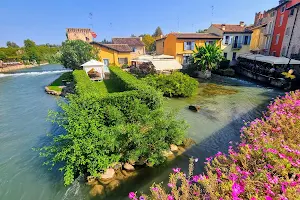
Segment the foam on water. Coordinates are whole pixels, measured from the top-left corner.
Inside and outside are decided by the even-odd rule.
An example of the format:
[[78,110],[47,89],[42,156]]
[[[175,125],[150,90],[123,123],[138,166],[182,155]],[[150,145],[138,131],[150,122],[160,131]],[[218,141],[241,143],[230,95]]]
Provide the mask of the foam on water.
[[0,73],[0,78],[6,77],[10,77],[25,76],[36,76],[40,75],[53,74],[57,74],[66,72],[70,72],[72,70],[53,70],[55,71],[50,71],[34,72],[28,72],[18,73],[4,74]]

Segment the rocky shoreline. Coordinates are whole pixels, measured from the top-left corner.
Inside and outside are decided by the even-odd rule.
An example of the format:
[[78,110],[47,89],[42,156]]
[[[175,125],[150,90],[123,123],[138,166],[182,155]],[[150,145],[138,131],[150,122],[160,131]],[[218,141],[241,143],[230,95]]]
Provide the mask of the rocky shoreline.
[[36,65],[16,65],[12,66],[0,67],[0,73],[13,71],[21,69],[31,68],[40,66],[50,64],[48,63],[42,63],[44,64]]

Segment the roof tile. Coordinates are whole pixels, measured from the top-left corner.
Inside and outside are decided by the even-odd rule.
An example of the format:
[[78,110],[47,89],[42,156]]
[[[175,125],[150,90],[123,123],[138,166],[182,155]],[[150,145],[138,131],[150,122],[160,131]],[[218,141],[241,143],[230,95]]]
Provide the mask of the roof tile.
[[[238,25],[229,24],[225,24],[225,30],[222,32],[227,33],[249,33],[253,32],[249,29],[249,27]],[[222,28],[223,24],[211,24],[215,27],[222,30]]]
[[132,47],[133,46],[145,46],[144,44],[139,37],[132,37],[128,38],[112,38],[112,43],[115,44],[126,44]]

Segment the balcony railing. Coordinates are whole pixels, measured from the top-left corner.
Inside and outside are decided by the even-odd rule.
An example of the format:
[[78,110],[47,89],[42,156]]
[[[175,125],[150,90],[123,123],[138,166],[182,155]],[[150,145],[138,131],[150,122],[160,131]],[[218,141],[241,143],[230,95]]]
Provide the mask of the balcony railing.
[[244,43],[232,43],[232,49],[241,49],[243,44]]

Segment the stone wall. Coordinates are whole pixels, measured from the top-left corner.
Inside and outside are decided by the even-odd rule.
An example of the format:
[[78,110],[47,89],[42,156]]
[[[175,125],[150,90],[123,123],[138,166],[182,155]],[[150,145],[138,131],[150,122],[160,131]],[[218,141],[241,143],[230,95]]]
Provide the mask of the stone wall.
[[90,29],[78,28],[67,28],[67,39],[70,40],[81,40],[87,42],[91,42],[93,41],[93,37],[91,33],[91,30]]

